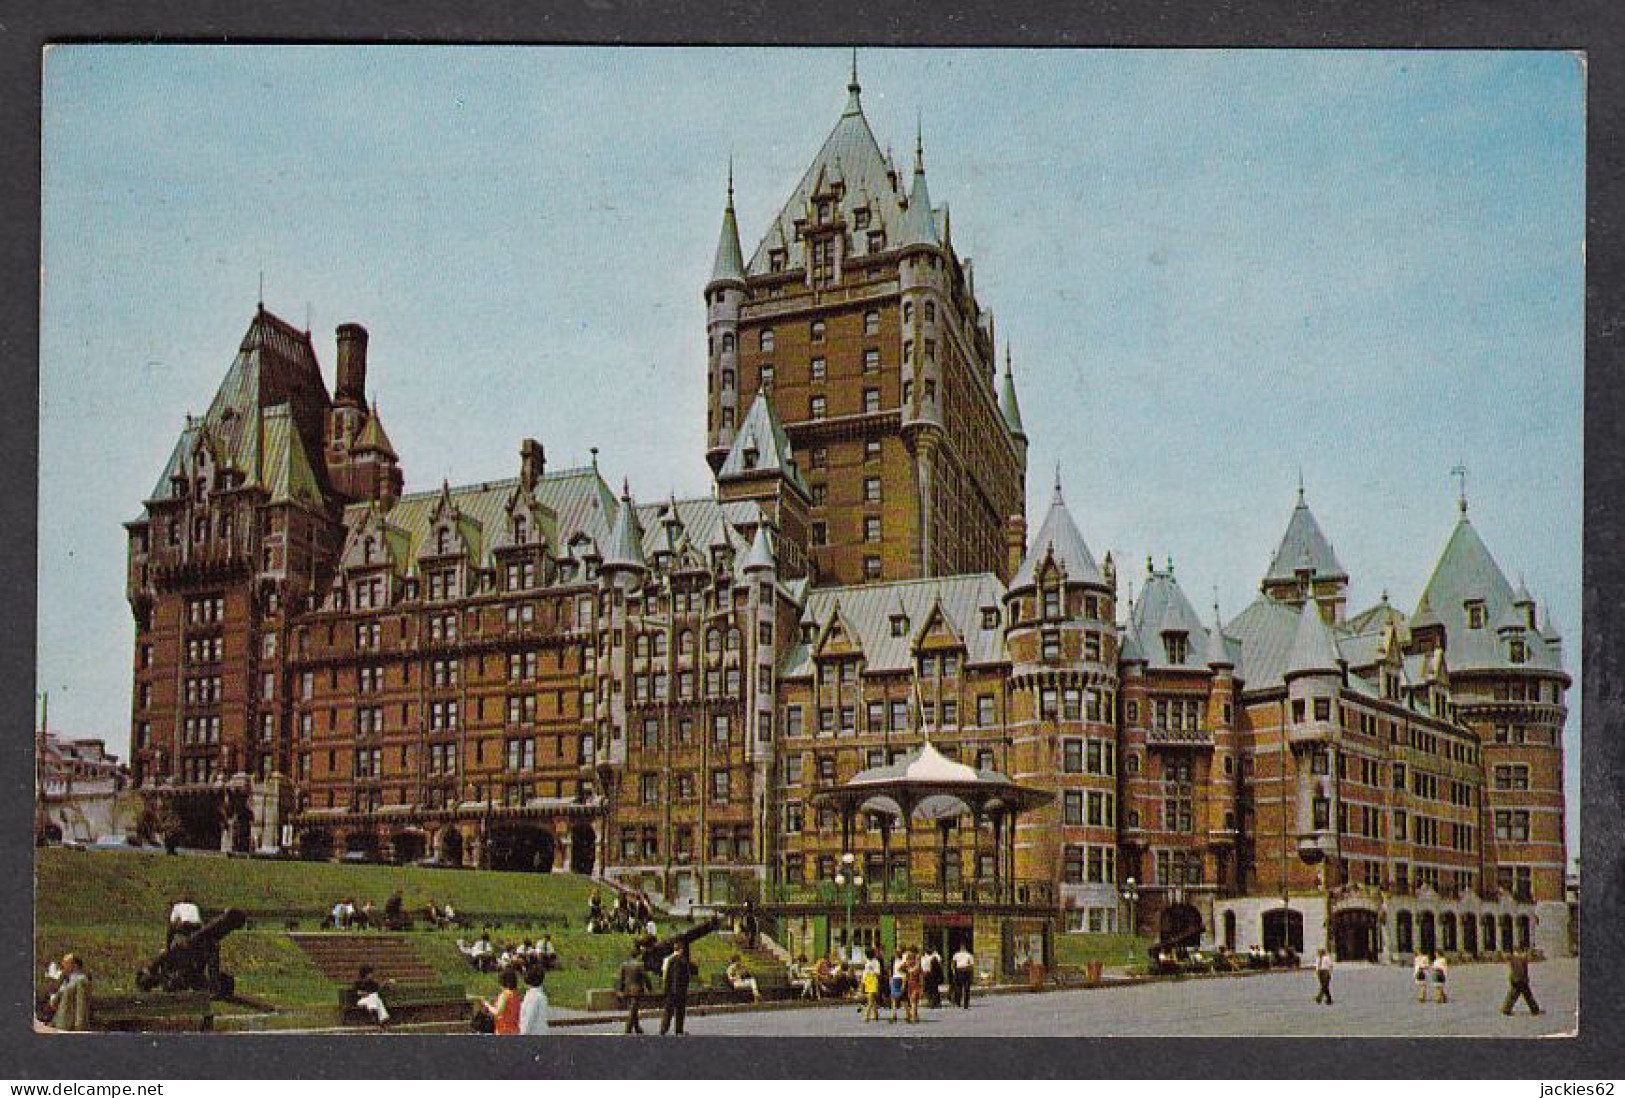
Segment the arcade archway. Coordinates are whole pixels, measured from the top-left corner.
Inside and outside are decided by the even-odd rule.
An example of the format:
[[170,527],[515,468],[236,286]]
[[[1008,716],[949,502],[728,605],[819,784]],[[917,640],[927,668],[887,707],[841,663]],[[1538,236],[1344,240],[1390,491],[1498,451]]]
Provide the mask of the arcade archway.
[[1332,926],[1334,955],[1338,961],[1370,961],[1378,958],[1378,917],[1375,912],[1363,909],[1350,909],[1334,913]]
[[489,868],[496,870],[546,873],[552,870],[555,855],[553,835],[550,830],[535,826],[509,825],[493,829],[489,839]]
[[582,875],[591,875],[595,869],[596,846],[596,836],[593,826],[583,822],[574,825],[571,830],[570,853],[570,871]]

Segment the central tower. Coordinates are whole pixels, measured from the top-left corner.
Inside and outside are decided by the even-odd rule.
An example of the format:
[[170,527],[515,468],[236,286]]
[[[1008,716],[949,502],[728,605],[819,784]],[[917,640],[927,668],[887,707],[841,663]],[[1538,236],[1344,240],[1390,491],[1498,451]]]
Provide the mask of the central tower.
[[720,470],[758,393],[765,395],[787,433],[810,496],[807,555],[814,581],[827,587],[985,571],[1009,580],[1011,534],[1024,534],[1026,448],[1008,355],[1000,397],[993,316],[976,301],[972,265],[954,249],[947,205],[933,206],[927,189],[923,145],[917,135],[912,179],[905,185],[888,150],[883,153],[863,113],[855,69],[844,111],[746,263],[740,244],[731,181],[713,273],[705,289],[708,327],[708,461]]

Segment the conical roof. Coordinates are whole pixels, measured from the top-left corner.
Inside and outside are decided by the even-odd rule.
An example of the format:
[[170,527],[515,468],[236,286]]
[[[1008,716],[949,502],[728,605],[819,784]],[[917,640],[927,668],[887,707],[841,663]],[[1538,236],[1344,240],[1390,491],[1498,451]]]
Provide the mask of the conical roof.
[[1027,554],[1010,585],[1011,592],[1034,585],[1037,568],[1052,552],[1056,561],[1065,571],[1069,582],[1105,586],[1104,579],[1065,503],[1058,477],[1050,508]]
[[728,198],[708,289],[720,283],[743,283],[746,276],[733,200],[731,169],[728,191]]
[[747,573],[755,571],[771,571],[775,566],[774,555],[765,523],[758,523],[750,551],[743,566],[743,570]]
[[[1131,621],[1144,660],[1149,666],[1159,669],[1200,669],[1206,666],[1209,647],[1208,632],[1175,578],[1170,564],[1169,571],[1150,571],[1131,613]],[[1175,659],[1179,652],[1170,650],[1168,635],[1183,635],[1185,639],[1183,658]]]
[[1286,531],[1275,553],[1264,582],[1289,581],[1295,578],[1298,568],[1308,566],[1319,578],[1348,579],[1347,575],[1307,504],[1300,487],[1297,503],[1290,518]]
[[1307,600],[1299,612],[1299,618],[1288,653],[1284,674],[1286,678],[1306,674],[1337,673],[1340,669],[1340,655],[1335,638],[1322,617],[1318,605],[1312,600]]
[[621,568],[641,571],[647,569],[642,549],[642,537],[628,487],[623,484],[623,492],[601,566],[606,572],[616,568]]
[[923,150],[917,146],[915,167],[912,186],[903,220],[903,230],[898,241],[900,247],[923,244],[936,245],[941,241],[931,203],[923,160]]
[[1208,633],[1208,641],[1205,656],[1206,663],[1210,668],[1233,667],[1234,661],[1229,652],[1223,632],[1217,603],[1215,604],[1213,624]]
[[1006,353],[1006,368],[1003,378],[1000,403],[1002,412],[1011,434],[1016,437],[1026,439],[1014,382],[1009,348],[1007,344]]

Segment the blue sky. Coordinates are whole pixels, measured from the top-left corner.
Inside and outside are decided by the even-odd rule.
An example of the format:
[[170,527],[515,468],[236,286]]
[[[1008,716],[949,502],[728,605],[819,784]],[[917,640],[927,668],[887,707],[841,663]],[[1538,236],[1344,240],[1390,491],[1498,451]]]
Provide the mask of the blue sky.
[[[863,105],[877,136],[906,161],[921,116],[933,200],[952,206],[955,246],[975,260],[978,294],[1011,344],[1031,446],[1028,500],[1036,522],[1059,462],[1071,504],[1096,555],[1112,550],[1126,579],[1169,556],[1198,607],[1218,596],[1227,620],[1252,598],[1291,509],[1301,465],[1310,502],[1352,578],[1352,603],[1413,605],[1456,518],[1452,465],[1466,462],[1472,519],[1515,583],[1519,571],[1565,633],[1570,671],[1579,675],[1584,154],[1582,70],[1570,54],[1520,52],[860,51]],[[45,67],[39,687],[50,690],[53,727],[126,742],[131,626],[123,595],[123,530],[159,473],[186,412],[204,410],[252,314],[262,269],[267,307],[312,330],[331,384],[333,327],[359,319],[372,333],[369,378],[412,489],[513,475],[521,437],[541,438],[553,466],[584,463],[597,445],[605,472],[644,498],[705,491],[703,287],[715,245],[730,154],[747,254],[845,104],[846,50],[592,49],[68,46],[51,49]],[[1567,731],[1571,836],[1578,834],[1579,690]]]

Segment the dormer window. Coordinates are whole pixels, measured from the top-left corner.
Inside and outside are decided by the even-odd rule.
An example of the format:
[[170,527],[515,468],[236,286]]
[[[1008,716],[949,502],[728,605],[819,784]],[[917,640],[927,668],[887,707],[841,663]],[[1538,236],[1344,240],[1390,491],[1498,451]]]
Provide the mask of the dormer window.
[[375,539],[371,536],[364,538],[363,547],[363,564],[371,564],[375,548]]
[[999,624],[999,610],[995,607],[983,607],[981,611],[981,625],[984,630],[990,630],[998,628]]
[[810,644],[815,641],[817,629],[816,623],[812,622],[802,622],[800,633],[802,643]]
[[1186,661],[1188,653],[1188,638],[1186,633],[1172,631],[1163,633],[1164,646],[1169,663],[1181,664]]
[[820,224],[826,224],[831,221],[833,213],[833,203],[828,200],[823,200],[818,203],[817,208],[817,219]]
[[1043,615],[1046,619],[1057,618],[1061,616],[1061,601],[1059,588],[1048,588],[1043,593]]
[[769,254],[769,268],[771,272],[783,272],[786,268],[786,253],[784,249],[772,249]]
[[1482,600],[1471,600],[1465,603],[1469,629],[1479,629],[1484,627],[1486,623],[1486,609]]
[[517,544],[524,544],[528,536],[528,532],[526,519],[522,516],[515,516],[513,525],[514,533],[514,539]]
[[907,635],[909,625],[909,621],[906,615],[902,614],[895,614],[890,617],[891,635],[894,637],[903,637]]
[[450,530],[443,528],[437,531],[436,542],[436,551],[438,555],[448,555],[451,551],[451,547]]
[[1520,639],[1514,639],[1509,644],[1509,661],[1515,664],[1521,664],[1527,661],[1528,656],[1526,643]]
[[853,215],[853,219],[854,227],[859,230],[866,229],[870,222],[870,211],[865,207],[854,210]]
[[884,230],[876,230],[867,234],[867,250],[871,253],[877,253],[885,250],[886,240],[886,236]]

